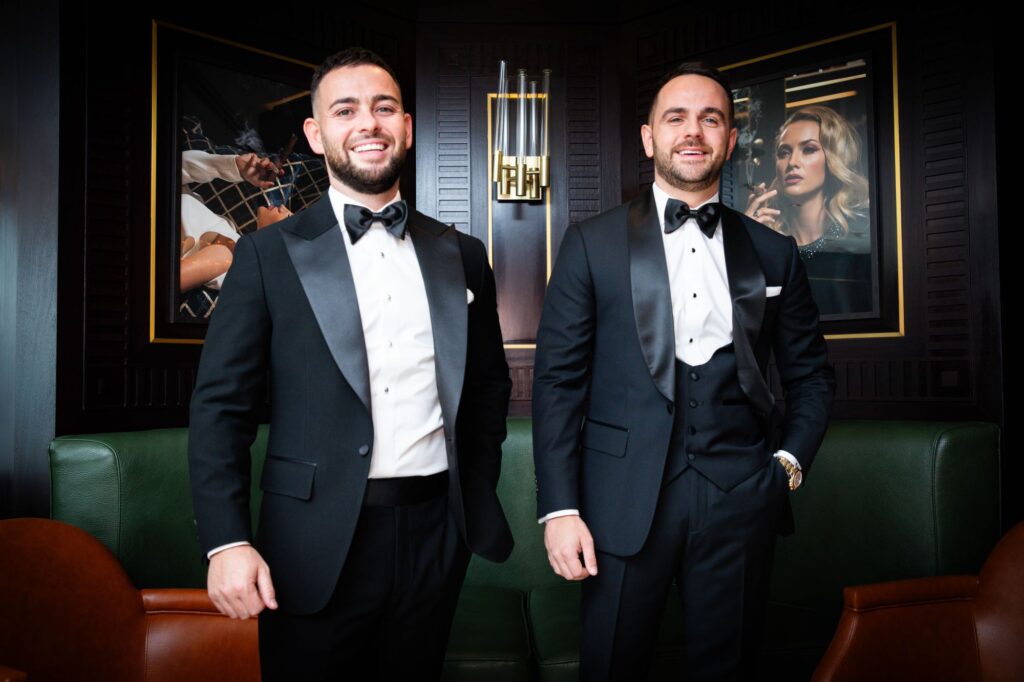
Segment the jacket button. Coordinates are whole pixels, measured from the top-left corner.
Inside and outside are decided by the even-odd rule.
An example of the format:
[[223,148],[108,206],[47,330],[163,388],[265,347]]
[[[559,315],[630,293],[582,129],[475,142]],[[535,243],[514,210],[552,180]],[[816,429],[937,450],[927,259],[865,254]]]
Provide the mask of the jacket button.
[[674,407],[672,403],[667,403],[666,406],[667,411],[670,415],[674,413]]
[[370,450],[369,446],[364,444],[365,445],[360,446],[358,450],[359,455],[364,456],[368,454]]
[[691,435],[695,435],[697,430],[696,429],[695,427],[691,426],[689,428],[689,434]]
[[687,455],[688,460],[692,461],[696,459],[696,455],[692,452],[688,452]]
[[690,379],[695,381],[699,379],[699,376],[695,371],[691,371],[689,375]]
[[698,405],[697,401],[694,399],[689,400],[689,405],[692,409],[693,408],[697,407]]

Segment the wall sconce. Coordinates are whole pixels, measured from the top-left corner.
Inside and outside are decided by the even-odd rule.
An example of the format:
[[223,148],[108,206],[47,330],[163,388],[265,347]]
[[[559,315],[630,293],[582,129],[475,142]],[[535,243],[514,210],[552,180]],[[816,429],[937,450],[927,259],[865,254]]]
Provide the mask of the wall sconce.
[[[548,123],[550,79],[551,69],[543,69],[541,91],[535,79],[528,83],[526,69],[518,69],[516,93],[509,93],[506,72],[507,61],[501,60],[499,68],[499,85],[497,99],[494,145],[492,152],[493,165],[491,177],[497,185],[497,200],[536,201],[543,197],[543,188],[550,188],[549,169],[550,165]],[[509,101],[516,99],[515,136],[515,150],[510,150]]]

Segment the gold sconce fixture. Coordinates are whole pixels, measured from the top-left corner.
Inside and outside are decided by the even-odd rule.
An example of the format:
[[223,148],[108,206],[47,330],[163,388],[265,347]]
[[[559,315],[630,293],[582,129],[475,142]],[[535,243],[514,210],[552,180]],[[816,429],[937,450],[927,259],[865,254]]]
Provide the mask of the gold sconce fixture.
[[[495,132],[492,153],[492,179],[497,184],[497,200],[534,201],[542,199],[544,188],[550,188],[549,115],[550,69],[543,69],[540,91],[536,80],[529,81],[525,69],[518,69],[516,93],[510,93],[506,74],[507,64],[503,59],[499,67],[499,84],[495,117]],[[515,149],[510,149],[510,102],[516,99],[515,132]]]

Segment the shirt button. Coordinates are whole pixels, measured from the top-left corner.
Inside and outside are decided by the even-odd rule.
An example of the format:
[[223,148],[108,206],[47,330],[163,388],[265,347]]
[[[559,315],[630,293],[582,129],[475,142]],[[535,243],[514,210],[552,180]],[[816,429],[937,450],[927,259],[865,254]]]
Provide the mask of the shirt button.
[[385,394],[389,393],[389,388],[387,387],[385,387],[384,392]]
[[695,253],[695,248],[691,248],[691,252],[694,253]]
[[381,258],[385,258],[385,254],[384,252],[380,252]]
[[688,405],[692,408],[694,408],[698,406],[698,402],[694,399],[690,399]]
[[693,293],[693,298],[697,298],[697,293]]
[[387,300],[389,303],[392,299],[392,297],[389,293],[387,296]]
[[363,445],[359,447],[358,452],[359,455],[364,456],[368,454],[370,450],[369,446],[367,445]]
[[694,339],[692,338],[690,338],[689,341],[689,343],[693,343]]

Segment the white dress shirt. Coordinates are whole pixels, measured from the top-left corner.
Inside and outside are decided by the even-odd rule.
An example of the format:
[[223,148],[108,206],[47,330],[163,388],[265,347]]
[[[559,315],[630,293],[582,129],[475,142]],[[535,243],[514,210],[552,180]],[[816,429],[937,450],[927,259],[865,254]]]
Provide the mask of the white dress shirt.
[[[680,228],[667,235],[664,230],[665,208],[670,197],[655,183],[653,193],[663,241],[671,295],[675,338],[676,357],[689,365],[700,365],[710,360],[715,351],[732,342],[732,304],[725,262],[724,245],[720,219],[712,238],[707,238],[693,218],[686,220]],[[718,193],[703,203],[690,208],[695,210],[707,203],[718,202]]]
[[[442,417],[436,380],[434,343],[426,290],[411,237],[397,239],[379,223],[375,223],[353,246],[344,222],[344,204],[362,204],[331,187],[329,194],[345,243],[357,295],[367,354],[374,438],[369,478],[382,478],[431,475],[448,469]],[[401,199],[397,194],[391,204]]]
[[[396,238],[377,221],[354,245],[344,224],[344,208],[346,204],[364,205],[332,187],[328,193],[345,245],[355,287],[367,354],[374,439],[368,478],[424,476],[448,470],[442,415],[436,381],[435,355],[429,307],[424,283],[412,240],[407,233],[405,239]],[[249,543],[243,541],[220,546],[209,552],[208,556],[227,548]],[[401,199],[398,194],[389,204]]]
[[[194,245],[189,251],[181,254],[181,260],[201,249],[200,237],[205,233],[213,232],[236,242],[240,236],[231,220],[210,210],[200,198],[190,192],[188,185],[192,183],[207,183],[217,178],[239,184],[243,179],[238,168],[235,155],[213,154],[197,150],[187,150],[182,152],[181,199],[181,228],[184,235],[194,238]],[[226,272],[204,284],[210,288],[220,290]]]
[[[715,351],[733,341],[732,303],[728,280],[724,251],[723,231],[720,218],[712,238],[707,238],[693,218],[688,218],[680,228],[667,235],[664,230],[665,210],[669,196],[655,181],[652,188],[666,259],[672,304],[676,357],[690,365],[699,365],[709,361]],[[578,510],[568,509],[552,512],[539,519],[540,524],[560,516],[578,515]],[[799,468],[799,463],[793,455],[780,449],[774,456],[786,458]],[[706,201],[690,208],[695,210],[707,203],[719,201],[717,193]]]

